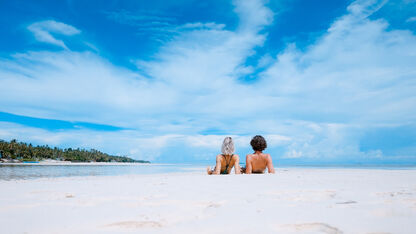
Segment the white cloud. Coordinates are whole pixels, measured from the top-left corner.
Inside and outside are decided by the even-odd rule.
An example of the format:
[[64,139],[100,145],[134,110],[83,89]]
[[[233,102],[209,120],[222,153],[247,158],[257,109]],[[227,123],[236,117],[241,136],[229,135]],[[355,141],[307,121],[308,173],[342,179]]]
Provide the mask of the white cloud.
[[[205,147],[215,149],[220,147],[225,137],[229,136],[233,138],[235,144],[241,147],[249,147],[252,136],[227,135],[194,135],[192,136],[183,136],[188,144],[194,147]],[[280,145],[285,144],[291,140],[289,137],[275,134],[268,134],[263,136],[267,139],[268,147],[275,147]]]
[[234,0],[235,7],[235,12],[239,15],[240,19],[239,29],[243,31],[254,31],[256,32],[263,29],[263,27],[271,24],[273,20],[273,13],[270,9],[265,6],[266,1],[260,0]]
[[287,151],[283,157],[284,158],[301,158],[303,153],[301,152],[299,152],[295,150],[290,150],[292,151]]
[[186,31],[193,30],[221,30],[226,26],[223,24],[218,24],[214,22],[196,22],[180,24],[177,20],[177,17],[170,12],[148,11],[142,11],[132,12],[124,10],[119,11],[109,12],[107,11],[103,12],[108,18],[116,22],[134,27],[134,30],[137,30],[137,35],[148,37],[152,39],[152,41],[157,41],[163,44],[164,43],[171,40],[171,38]]
[[412,16],[414,17],[410,17],[405,21],[408,22],[415,22],[416,20],[416,16]]
[[61,40],[56,39],[52,34],[62,35],[69,36],[75,35],[80,33],[80,30],[79,30],[72,26],[61,22],[59,22],[52,20],[47,20],[45,21],[35,22],[27,27],[29,31],[33,33],[35,37],[38,41],[53,44],[61,47],[67,49],[67,47],[63,41]]
[[361,19],[365,17],[367,17],[377,11],[382,7],[389,1],[387,0],[357,0],[353,2],[347,7],[347,9],[350,14],[355,16],[356,17],[361,17],[358,19]]
[[[0,121],[0,139],[10,140],[18,137],[18,141],[29,142],[36,144],[47,144],[53,146],[59,145],[65,147],[69,147],[94,148],[115,155],[127,155],[137,159],[154,160],[161,156],[161,152],[168,146],[178,151],[183,151],[188,150],[201,155],[205,152],[211,152],[214,157],[216,153],[220,153],[220,149],[222,142],[226,135],[196,135],[173,134],[158,135],[142,134],[140,131],[126,130],[111,132],[89,130],[85,129],[58,131],[51,131]],[[269,140],[269,147],[279,146],[282,142],[286,142],[289,138],[277,135],[264,135]],[[245,136],[232,136],[238,149],[244,148],[249,145],[251,137]]]
[[198,22],[196,23],[187,23],[181,26],[179,26],[179,28],[188,29],[212,29],[221,30],[226,26],[223,24],[217,24],[213,22],[204,23]]
[[[387,30],[388,23],[382,19],[374,20],[363,18],[358,7],[334,22],[325,34],[304,52],[297,50],[295,46],[291,45],[283,52],[277,56],[277,61],[261,75],[262,79],[258,86],[263,88],[264,92],[273,93],[285,99],[284,103],[275,107],[292,114],[296,114],[307,120],[313,120],[316,116],[320,116],[321,121],[326,119],[337,122],[350,122],[360,124],[397,124],[413,122],[416,118],[416,113],[412,107],[416,100],[412,94],[416,88],[414,82],[416,75],[415,67],[416,63],[416,38],[410,31],[400,30]],[[362,11],[368,13],[365,7]]]

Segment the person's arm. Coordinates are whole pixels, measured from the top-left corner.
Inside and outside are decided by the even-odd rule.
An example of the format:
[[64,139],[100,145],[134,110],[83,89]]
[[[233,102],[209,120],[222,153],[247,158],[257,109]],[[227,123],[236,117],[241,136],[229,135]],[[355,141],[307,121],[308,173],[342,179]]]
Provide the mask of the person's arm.
[[235,175],[236,174],[241,174],[241,171],[239,163],[239,156],[237,155],[232,156],[235,157],[236,157],[234,164]]
[[221,171],[221,158],[218,154],[216,158],[216,162],[215,171],[211,174],[219,175]]
[[248,154],[246,157],[246,172],[244,173],[249,174],[253,173],[252,172],[251,158],[250,158]]
[[275,170],[273,164],[272,159],[270,155],[268,155],[267,158],[267,163],[268,173],[275,173]]

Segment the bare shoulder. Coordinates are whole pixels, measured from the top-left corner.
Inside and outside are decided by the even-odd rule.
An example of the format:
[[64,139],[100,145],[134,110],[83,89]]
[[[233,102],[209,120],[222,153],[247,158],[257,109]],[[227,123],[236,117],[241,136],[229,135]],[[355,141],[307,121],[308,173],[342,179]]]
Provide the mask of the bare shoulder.
[[231,157],[234,159],[239,159],[239,155],[235,154]]
[[264,154],[266,159],[269,160],[271,160],[271,155],[269,154]]
[[246,156],[246,160],[251,160],[253,156],[253,154],[247,154]]
[[222,160],[223,158],[221,154],[218,154],[216,157],[217,160]]

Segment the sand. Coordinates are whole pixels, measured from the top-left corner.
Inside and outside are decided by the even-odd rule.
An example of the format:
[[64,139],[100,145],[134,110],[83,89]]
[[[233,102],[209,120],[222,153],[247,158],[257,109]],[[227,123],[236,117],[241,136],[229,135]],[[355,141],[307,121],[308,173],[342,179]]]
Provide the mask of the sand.
[[89,177],[76,177],[7,181],[0,181],[0,233],[7,233],[335,233],[416,233],[416,170],[335,169],[290,169],[279,169],[275,175],[232,175],[206,176],[203,170],[169,174]]

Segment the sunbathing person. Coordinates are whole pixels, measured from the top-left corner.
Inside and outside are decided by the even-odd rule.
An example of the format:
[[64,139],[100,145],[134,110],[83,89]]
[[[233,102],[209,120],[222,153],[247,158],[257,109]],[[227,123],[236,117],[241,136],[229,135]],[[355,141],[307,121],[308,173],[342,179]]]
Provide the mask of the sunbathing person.
[[266,168],[268,169],[268,173],[275,173],[275,171],[270,154],[266,154],[262,152],[267,146],[266,140],[261,136],[259,135],[255,135],[257,136],[253,137],[250,143],[255,153],[246,155],[246,167],[242,169],[242,173],[248,173],[246,174],[257,173],[264,173],[264,172]]
[[241,168],[240,170],[239,163],[239,156],[235,154],[234,153],[234,145],[233,141],[231,137],[226,137],[223,142],[221,149],[222,154],[217,155],[216,158],[216,165],[214,169],[210,169],[212,168],[208,167],[207,170],[208,175],[229,174],[234,166],[235,168],[235,172],[236,174],[240,174]]

